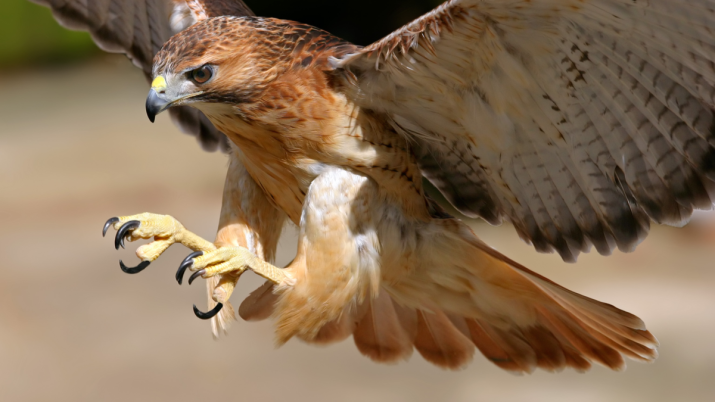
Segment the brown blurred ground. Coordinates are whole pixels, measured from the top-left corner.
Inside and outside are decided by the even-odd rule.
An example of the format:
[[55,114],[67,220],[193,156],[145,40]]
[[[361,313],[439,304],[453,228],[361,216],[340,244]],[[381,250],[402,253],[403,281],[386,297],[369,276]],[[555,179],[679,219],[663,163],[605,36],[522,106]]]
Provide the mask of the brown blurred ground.
[[[154,126],[147,121],[142,105],[148,88],[142,77],[123,57],[109,57],[98,62],[53,71],[15,72],[0,77],[0,338],[0,401],[224,400],[273,401],[715,401],[715,268],[715,238],[706,217],[691,229],[653,228],[653,234],[632,254],[617,253],[609,258],[586,254],[576,266],[562,263],[556,255],[539,255],[520,241],[511,228],[475,224],[475,231],[490,244],[533,269],[574,290],[618,306],[642,317],[661,342],[661,357],[652,365],[631,362],[626,372],[616,373],[597,367],[587,374],[539,372],[519,378],[502,371],[478,355],[471,366],[459,372],[442,371],[424,362],[416,353],[409,362],[393,366],[376,365],[360,355],[349,340],[323,349],[293,341],[276,351],[269,323],[235,323],[228,337],[212,341],[207,323],[193,317],[191,303],[205,307],[204,284],[178,287],[172,276],[188,250],[176,245],[146,271],[132,277],[119,271],[118,258],[135,263],[134,244],[123,251],[114,251],[111,239],[99,236],[102,223],[111,216],[147,211],[172,214],[197,233],[211,240],[216,228],[226,161],[222,155],[202,153],[191,137],[178,133],[163,115]],[[295,229],[288,229],[279,254],[279,264],[285,264],[295,252]],[[233,300],[235,304],[260,281],[246,274]]]

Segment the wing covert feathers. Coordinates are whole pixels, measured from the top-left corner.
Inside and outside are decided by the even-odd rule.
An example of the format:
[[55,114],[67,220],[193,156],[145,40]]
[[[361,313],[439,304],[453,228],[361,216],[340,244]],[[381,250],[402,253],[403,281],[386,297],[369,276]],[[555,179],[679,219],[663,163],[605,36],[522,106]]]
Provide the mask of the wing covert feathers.
[[453,0],[374,44],[333,63],[350,77],[348,93],[360,106],[386,113],[398,131],[414,140],[421,169],[455,207],[468,216],[480,216],[494,225],[505,219],[512,222],[521,237],[543,252],[557,251],[567,262],[594,246],[600,254],[608,254],[615,248],[630,252],[648,233],[650,221],[672,225],[685,225],[694,209],[711,209],[715,176],[715,4],[706,0],[588,0]]

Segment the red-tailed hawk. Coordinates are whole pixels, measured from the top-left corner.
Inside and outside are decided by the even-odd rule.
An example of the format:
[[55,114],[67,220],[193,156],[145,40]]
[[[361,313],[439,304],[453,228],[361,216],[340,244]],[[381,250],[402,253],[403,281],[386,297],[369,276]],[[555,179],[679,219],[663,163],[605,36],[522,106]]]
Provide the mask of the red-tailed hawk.
[[[127,53],[153,82],[145,105],[150,119],[167,108],[182,128],[196,134],[206,148],[222,147],[231,155],[219,230],[214,243],[197,237],[172,217],[147,213],[110,219],[103,228],[116,227],[115,246],[144,237],[155,240],[136,251],[143,263],[125,272],[138,273],[176,241],[195,251],[181,265],[176,278],[181,283],[185,269],[208,280],[210,312],[195,314],[212,320],[215,335],[235,316],[228,300],[241,274],[249,268],[268,280],[238,308],[243,319],[274,318],[279,344],[293,337],[316,343],[334,342],[352,336],[359,351],[383,363],[409,357],[414,348],[431,363],[454,369],[468,363],[476,348],[499,367],[518,372],[569,367],[585,371],[594,361],[616,370],[624,365],[623,356],[648,362],[656,357],[656,341],[638,317],[570,291],[529,270],[482,243],[465,224],[446,213],[423,192],[422,177],[433,183],[459,212],[495,224],[506,220],[539,251],[556,251],[568,262],[594,246],[600,254],[633,249],[648,233],[650,221],[674,225],[685,224],[694,208],[711,209],[714,194],[715,2],[707,0],[452,0],[373,45],[361,48],[305,24],[253,16],[243,2],[226,0],[143,0],[123,1],[35,0],[51,7],[60,21],[72,28],[87,29],[105,50]],[[284,270],[270,264],[285,219],[301,228],[296,258]]]

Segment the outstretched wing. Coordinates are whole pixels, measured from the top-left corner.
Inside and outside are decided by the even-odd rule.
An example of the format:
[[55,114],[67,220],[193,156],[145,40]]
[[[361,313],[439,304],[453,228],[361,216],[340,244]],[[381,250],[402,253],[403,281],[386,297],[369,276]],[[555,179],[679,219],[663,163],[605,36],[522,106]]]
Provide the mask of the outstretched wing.
[[[108,52],[126,54],[136,66],[142,69],[150,80],[153,57],[172,35],[205,18],[224,15],[233,15],[240,16],[253,15],[250,9],[240,0],[50,0],[30,0],[51,8],[56,19],[64,26],[70,29],[88,31],[99,47]],[[196,136],[204,150],[213,151],[217,149],[228,150],[228,139],[199,111],[189,107],[176,107],[168,110],[172,119],[183,132]]]
[[463,214],[482,217],[491,223],[511,220],[521,237],[541,251],[556,251],[569,262],[594,245],[602,255],[615,249],[632,250],[647,234],[651,221],[673,225],[686,224],[694,208],[710,209],[715,195],[715,128],[712,108],[715,103],[715,0],[453,0],[358,53],[332,62],[354,85],[347,91],[361,106],[389,114],[397,130],[412,138],[422,171]]

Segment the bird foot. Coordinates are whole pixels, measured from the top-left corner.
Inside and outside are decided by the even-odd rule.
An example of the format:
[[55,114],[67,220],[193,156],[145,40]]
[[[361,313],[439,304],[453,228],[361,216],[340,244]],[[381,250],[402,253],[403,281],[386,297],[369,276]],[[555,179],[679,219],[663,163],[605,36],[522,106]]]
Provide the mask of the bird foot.
[[203,313],[194,306],[194,312],[199,318],[207,319],[216,315],[231,295],[240,276],[248,269],[276,284],[286,284],[291,285],[295,282],[285,271],[266,262],[256,256],[246,248],[239,246],[225,246],[212,251],[205,252],[199,251],[193,253],[186,257],[177,270],[176,279],[178,283],[182,284],[183,278],[187,269],[193,272],[188,281],[190,285],[198,276],[205,279],[217,276],[221,276],[211,298],[218,303],[210,312]]
[[[120,259],[120,266],[123,271],[130,274],[135,274],[142,271],[161,255],[168,247],[175,243],[180,243],[195,251],[186,259],[216,250],[214,244],[205,240],[184,228],[180,222],[171,216],[148,213],[142,213],[136,215],[113,217],[106,221],[103,228],[103,237],[111,226],[118,231],[115,236],[115,248],[124,247],[127,240],[131,242],[140,239],[153,239],[155,240],[137,248],[136,255],[143,261],[135,267],[127,267]],[[199,318],[209,319],[219,312],[230,295],[229,291],[224,298],[219,297],[219,304],[207,313],[201,313],[194,305],[194,311]],[[214,299],[230,286],[231,292],[238,278],[237,276],[228,275],[219,281],[220,289],[216,289]],[[177,280],[181,281],[177,272]]]
[[231,272],[235,275],[240,275],[248,268],[250,263],[255,261],[257,257],[247,249],[239,246],[228,246],[219,248],[213,251],[206,253],[200,251],[190,254],[181,264],[177,272],[176,278],[180,285],[183,279],[184,274],[187,268],[193,272],[188,281],[190,285],[196,278],[200,276],[206,279],[217,275]]
[[176,280],[181,286],[186,269],[193,272],[188,281],[189,285],[200,276],[206,279],[220,275],[218,283],[211,296],[217,304],[207,312],[202,312],[194,305],[193,309],[196,316],[202,319],[209,319],[215,316],[223,308],[223,304],[229,299],[241,275],[257,257],[248,250],[242,247],[229,246],[220,248],[206,253],[199,251],[192,253],[183,260],[176,273]]
[[181,223],[171,216],[148,213],[134,215],[115,217],[108,219],[103,228],[103,237],[111,226],[118,231],[115,236],[115,248],[124,247],[126,240],[131,241],[154,238],[154,241],[139,247],[135,253],[143,261],[135,267],[127,267],[120,259],[120,267],[125,273],[134,274],[140,272],[156,259],[172,244],[180,243],[195,251],[181,263],[176,275],[177,283],[182,284],[184,274],[187,269],[193,272],[189,279],[189,285],[198,277],[208,278],[219,276],[218,284],[211,295],[217,305],[205,314],[194,306],[194,312],[199,318],[208,319],[216,315],[228,300],[241,274],[249,268],[259,275],[276,284],[292,285],[294,281],[285,271],[270,264],[257,257],[246,248],[238,246],[230,246],[218,248],[212,243],[185,229]]
[[171,216],[148,213],[143,213],[135,215],[115,217],[108,219],[103,228],[103,237],[111,226],[117,230],[114,243],[116,250],[120,247],[125,247],[125,241],[135,241],[139,239],[155,239],[150,243],[137,247],[136,254],[142,262],[135,267],[127,267],[120,259],[120,267],[125,273],[134,274],[140,272],[156,259],[170,246],[175,243],[180,243],[194,250],[208,251],[216,249],[213,244],[186,230],[180,222]]

